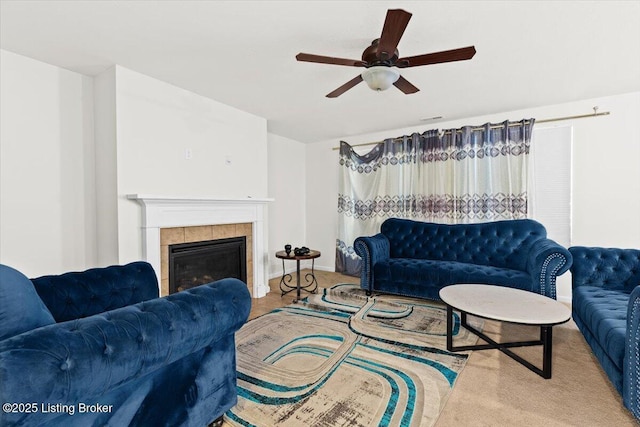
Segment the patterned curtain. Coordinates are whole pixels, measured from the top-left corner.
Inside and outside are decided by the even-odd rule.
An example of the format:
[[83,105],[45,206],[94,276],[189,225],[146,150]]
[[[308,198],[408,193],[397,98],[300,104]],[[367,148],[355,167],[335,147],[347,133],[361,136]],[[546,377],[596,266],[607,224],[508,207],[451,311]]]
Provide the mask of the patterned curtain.
[[486,124],[481,127],[468,126],[458,129],[446,130],[440,140],[441,145],[427,155],[428,171],[426,192],[427,206],[424,219],[428,221],[446,223],[468,223],[523,218],[527,217],[527,199],[529,150],[534,119],[517,122],[504,122],[500,124]]
[[440,132],[436,129],[419,134],[390,139],[378,144],[368,154],[358,155],[349,144],[341,141],[339,161],[340,166],[338,208],[339,217],[336,256],[336,271],[351,275],[360,275],[360,260],[353,250],[353,242],[359,236],[376,234],[385,218],[394,217],[441,223],[468,223],[523,218],[527,218],[528,156],[534,119],[517,122],[488,123],[480,127],[467,126]]

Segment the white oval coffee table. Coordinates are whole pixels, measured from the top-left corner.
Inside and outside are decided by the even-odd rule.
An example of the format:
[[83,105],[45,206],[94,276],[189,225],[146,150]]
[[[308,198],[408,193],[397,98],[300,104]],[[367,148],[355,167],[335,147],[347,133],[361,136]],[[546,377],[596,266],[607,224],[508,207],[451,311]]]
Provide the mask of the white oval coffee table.
[[[552,342],[552,326],[567,322],[571,316],[570,310],[560,302],[536,293],[505,287],[493,285],[466,284],[448,286],[440,290],[439,295],[447,307],[447,350],[454,351],[497,349],[546,379],[551,378]],[[491,320],[520,324],[540,326],[540,340],[499,343],[493,340],[467,323],[467,314]],[[453,309],[460,311],[461,325],[488,343],[486,344],[454,347],[452,334],[453,330]],[[509,350],[508,348],[543,345],[543,365],[541,369]]]

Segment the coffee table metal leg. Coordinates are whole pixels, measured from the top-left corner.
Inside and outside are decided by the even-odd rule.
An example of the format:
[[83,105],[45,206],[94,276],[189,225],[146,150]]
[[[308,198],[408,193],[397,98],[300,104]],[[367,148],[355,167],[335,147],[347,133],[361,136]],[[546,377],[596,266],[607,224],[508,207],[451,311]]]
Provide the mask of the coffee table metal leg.
[[453,324],[453,310],[451,306],[447,305],[446,307],[447,311],[446,324],[447,350],[452,352],[453,344],[452,346]]
[[[550,379],[552,370],[552,326],[540,326],[540,340],[511,342],[498,343],[483,333],[467,323],[467,313],[461,310],[461,325],[474,334],[486,342],[488,344],[481,344],[461,346],[453,346],[453,310],[451,306],[447,305],[447,351],[459,351],[497,349],[537,374],[546,379]],[[543,365],[542,369],[509,350],[510,348],[532,346],[538,346],[543,345]]]
[[551,378],[552,352],[552,326],[541,326],[541,340],[543,344],[543,363],[542,376],[546,379]]

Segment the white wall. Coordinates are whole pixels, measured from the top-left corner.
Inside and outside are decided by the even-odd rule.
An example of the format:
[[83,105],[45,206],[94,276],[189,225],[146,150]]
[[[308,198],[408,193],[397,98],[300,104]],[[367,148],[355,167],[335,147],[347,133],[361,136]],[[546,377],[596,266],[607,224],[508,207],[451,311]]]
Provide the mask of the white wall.
[[[574,182],[572,204],[573,235],[572,245],[632,248],[640,248],[640,130],[638,126],[640,115],[640,91],[627,95],[594,100],[593,105],[600,105],[601,109],[611,111],[611,115],[603,118],[582,120],[574,123],[573,174]],[[582,103],[583,109],[587,109],[586,104]]]
[[306,154],[307,174],[306,193],[313,196],[306,199],[307,236],[308,246],[321,251],[322,257],[317,259],[316,268],[329,271],[335,271],[335,256],[338,220],[337,210],[338,202],[338,151],[331,148],[339,146],[339,141],[333,140],[307,145]]
[[[57,273],[141,259],[141,208],[137,203],[126,198],[126,194],[137,193],[173,196],[202,196],[238,198],[266,198],[268,193],[266,120],[118,66],[92,78],[5,51],[1,51],[0,206],[0,262],[15,266],[30,276]],[[184,159],[187,147],[192,152],[192,159]]]
[[[573,228],[572,245],[640,248],[640,133],[637,126],[640,115],[640,91],[627,94],[485,116],[348,137],[342,138],[352,144],[370,142],[434,128],[454,128],[464,125],[480,125],[487,122],[498,122],[532,117],[540,119],[591,113],[594,106],[599,106],[599,112],[611,111],[609,116],[543,124],[536,124],[537,128],[572,125],[574,134],[572,218]],[[335,260],[335,232],[337,223],[338,151],[331,148],[338,146],[339,140],[329,140],[307,146],[307,193],[315,196],[307,198],[307,241],[323,252],[322,266],[333,268]]]
[[[119,263],[142,259],[141,227],[141,206],[125,197],[129,194],[149,194],[161,196],[202,196],[247,198],[266,198],[268,193],[267,154],[267,125],[266,120],[188,91],[116,65],[115,73],[118,217]],[[185,155],[187,149],[192,154],[189,160]]]
[[[306,145],[297,141],[269,133],[268,138],[268,185],[269,197],[276,199],[269,205],[269,222],[269,274],[271,278],[282,275],[282,262],[274,257],[275,252],[282,250],[285,244],[290,244],[294,247],[309,246],[306,240],[306,185],[307,178],[306,167]],[[295,270],[295,263],[289,262],[284,266],[287,271]]]
[[93,124],[93,91],[91,78],[2,50],[0,60],[0,262],[13,266],[31,277],[80,269],[96,263]]
[[96,212],[97,257],[98,265],[112,265],[117,264],[119,259],[118,236],[117,174],[116,105],[115,80],[115,66],[94,77],[94,128],[96,159],[95,182]]

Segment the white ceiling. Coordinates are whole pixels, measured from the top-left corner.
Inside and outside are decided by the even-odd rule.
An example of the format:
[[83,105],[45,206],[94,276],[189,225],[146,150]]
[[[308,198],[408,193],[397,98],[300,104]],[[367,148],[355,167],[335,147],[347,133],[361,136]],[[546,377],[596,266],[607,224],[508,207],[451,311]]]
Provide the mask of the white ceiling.
[[[421,119],[440,116],[450,120],[630,92],[640,91],[640,1],[233,1],[0,1],[0,46],[4,49],[87,75],[96,75],[115,63],[268,119],[269,131],[305,143],[422,124]],[[357,59],[374,38],[379,38],[388,8],[403,8],[413,14],[398,48],[401,57],[475,45],[477,52],[473,60],[403,69],[400,73],[422,91],[406,96],[395,88],[377,94],[362,83],[338,98],[329,100],[325,95],[362,72],[361,68],[298,62],[294,58],[298,52]]]

